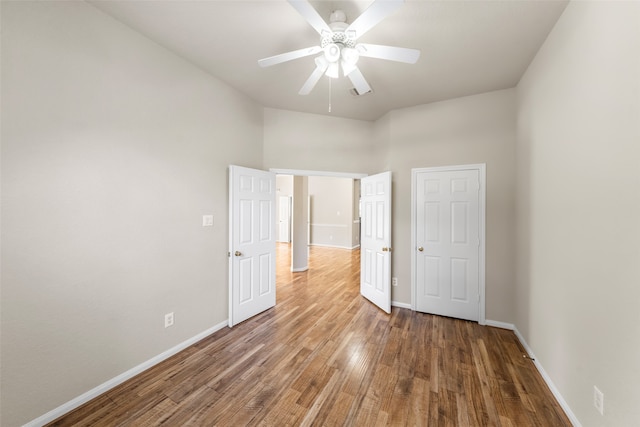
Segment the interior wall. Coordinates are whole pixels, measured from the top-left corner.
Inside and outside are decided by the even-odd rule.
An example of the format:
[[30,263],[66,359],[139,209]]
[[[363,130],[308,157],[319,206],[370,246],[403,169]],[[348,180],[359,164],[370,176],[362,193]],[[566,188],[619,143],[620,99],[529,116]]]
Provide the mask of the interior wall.
[[[640,364],[640,220],[640,2],[570,2],[518,86],[518,235],[517,326],[548,374],[583,426],[637,426],[640,419]],[[604,417],[593,406],[593,385],[604,393]]]
[[479,163],[487,163],[487,236],[486,311],[487,319],[511,323],[515,321],[513,304],[515,275],[515,164],[516,116],[515,89],[509,89],[405,109],[393,110],[375,122],[369,122],[265,108],[264,149],[265,168],[301,169],[325,171],[375,173],[391,169],[393,177],[393,248],[392,275],[398,278],[398,286],[392,288],[392,300],[407,305],[411,304],[410,264],[411,168]]
[[308,265],[309,223],[309,212],[308,207],[309,203],[308,192],[308,177],[304,176],[293,176],[292,220],[292,235],[291,258],[291,271],[296,272],[308,271]]
[[286,196],[293,196],[293,175],[276,175],[276,191],[277,195]]
[[391,118],[392,112],[389,112],[373,123],[373,138],[372,136],[374,157],[372,160],[374,163],[373,173],[382,172],[391,170],[389,153],[391,145]]
[[[1,426],[18,426],[33,419],[227,319],[227,165],[262,167],[262,107],[84,2],[21,2],[1,2],[2,14],[2,187]],[[214,227],[202,228],[202,214],[214,215]],[[175,325],[164,329],[164,313],[175,313]]]
[[352,226],[351,247],[356,248],[360,246],[361,232],[360,206],[361,186],[361,181],[358,179],[354,179],[352,183],[353,188],[352,192],[353,196],[352,203],[352,220],[353,228]]
[[[394,111],[373,122],[264,108],[83,2],[2,2],[2,412],[1,425],[18,425],[36,417],[227,318],[227,243],[227,164],[253,167],[367,173],[393,171],[393,275],[400,279],[391,299],[410,304],[410,168],[478,163],[487,163],[487,319],[517,323],[535,348],[547,337],[548,325],[540,320],[543,303],[556,297],[540,291],[538,267],[546,268],[542,240],[531,238],[530,230],[546,225],[540,201],[551,204],[558,191],[542,196],[547,168],[561,146],[539,141],[540,135],[555,135],[553,118],[537,119],[541,111],[565,114],[559,107],[574,108],[561,91],[553,95],[546,85],[588,92],[583,80],[573,89],[566,69],[553,79],[547,71],[567,52],[551,50],[519,88],[521,115],[519,159],[519,244],[518,306],[514,309],[515,253],[515,176],[516,105],[515,90],[500,91]],[[606,34],[613,53],[634,57],[627,26],[616,32],[592,16],[588,21]],[[631,262],[615,273],[635,284],[638,274]],[[607,61],[595,71],[606,80],[621,64]],[[167,330],[161,325],[165,312],[174,311],[177,323]],[[201,214],[214,214],[214,228],[201,228]],[[623,139],[612,144],[613,152],[626,154],[627,142]],[[615,318],[640,323],[628,309]],[[577,52],[585,69],[590,46]],[[629,76],[615,86],[636,89]],[[592,142],[593,157],[602,155],[605,148]],[[627,245],[627,256],[637,260],[638,248]],[[576,113],[576,119],[592,120],[596,113]],[[636,214],[636,199],[629,197],[630,214]],[[594,74],[591,90],[602,86]],[[602,127],[617,137],[615,125]],[[633,186],[638,178],[621,175]],[[631,291],[629,300],[638,302],[638,294]],[[553,373],[562,377],[563,363]],[[626,392],[630,384],[624,384],[616,393]],[[609,403],[608,381],[603,386]],[[621,135],[629,136],[629,123]],[[547,360],[556,354],[544,351]]]
[[372,122],[275,109],[264,108],[264,165],[266,169],[272,168],[335,172],[360,173],[370,173],[375,171],[372,137],[373,133]]
[[353,179],[321,176],[310,176],[308,180],[308,191],[311,198],[310,227],[310,244],[352,249],[354,245],[352,241],[353,235],[353,200],[354,196],[353,185]]
[[411,304],[411,169],[415,168],[485,163],[487,176],[486,205],[486,319],[512,323],[516,320],[513,306],[515,273],[515,188],[516,100],[514,88],[409,108],[390,111],[386,120],[376,127],[377,139],[384,141],[388,136],[388,146],[385,159],[380,160],[393,174],[392,232],[393,248],[392,275],[398,278],[398,286],[392,288],[392,301]]

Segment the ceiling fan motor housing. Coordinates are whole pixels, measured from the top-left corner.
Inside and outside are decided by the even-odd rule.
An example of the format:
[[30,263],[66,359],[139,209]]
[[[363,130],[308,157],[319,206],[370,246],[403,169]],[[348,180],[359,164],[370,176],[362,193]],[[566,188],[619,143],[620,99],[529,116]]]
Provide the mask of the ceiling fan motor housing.
[[[322,33],[320,46],[324,51],[324,56],[329,63],[335,63],[345,56],[346,51],[343,51],[344,48],[349,48],[348,50],[355,48],[356,43],[355,38],[355,34],[349,35],[346,31],[349,25],[346,22],[346,16],[342,10],[337,10],[331,13],[329,26],[332,32],[326,31]],[[353,62],[353,55],[348,54],[350,60],[354,65],[357,60]]]
[[[336,44],[340,44],[346,47],[354,47],[356,43],[355,38],[355,34],[352,36],[348,35],[345,31],[347,27],[347,23],[331,23],[331,32],[323,32],[321,39],[321,47],[324,48],[328,44],[334,43]],[[341,25],[336,25],[334,24],[343,24]]]

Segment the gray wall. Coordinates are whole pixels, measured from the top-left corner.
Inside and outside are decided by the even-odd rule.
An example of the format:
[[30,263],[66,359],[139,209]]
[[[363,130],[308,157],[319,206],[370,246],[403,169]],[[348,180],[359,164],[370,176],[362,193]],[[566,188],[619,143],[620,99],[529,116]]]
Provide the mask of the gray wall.
[[515,279],[515,151],[516,130],[515,121],[515,90],[511,89],[392,111],[388,115],[389,129],[380,129],[389,139],[386,157],[383,162],[393,173],[392,245],[394,249],[392,265],[392,275],[398,278],[398,286],[393,288],[392,300],[409,304],[411,298],[410,278],[411,258],[411,168],[486,163],[487,182],[486,188],[486,319],[512,323],[515,319],[512,301],[514,297],[513,286]]
[[[398,278],[398,286],[392,289],[392,301],[411,304],[411,260],[410,256],[411,228],[411,168],[476,163],[487,163],[487,319],[512,323],[515,319],[513,306],[515,273],[515,188],[516,98],[514,89],[495,92],[410,108],[392,111],[374,123],[279,110],[265,109],[265,167],[371,173],[391,170],[393,175],[393,275]],[[334,148],[331,141],[343,139],[340,149]],[[316,152],[324,143],[325,148],[316,156],[309,156],[307,152]]]
[[[359,180],[348,178],[321,176],[309,176],[307,181],[308,185],[308,195],[310,199],[310,233],[309,240],[311,245],[317,245],[352,249],[359,246]],[[293,196],[293,175],[277,175],[276,180],[276,194],[279,204],[279,196]],[[276,221],[281,220],[277,211]]]
[[265,108],[265,167],[329,171],[374,173],[391,169],[393,176],[393,243],[394,251],[392,273],[398,280],[398,286],[392,288],[392,300],[406,304],[411,303],[410,270],[410,214],[411,168],[476,163],[487,163],[487,319],[512,323],[515,319],[513,306],[515,273],[515,180],[516,104],[515,89],[511,89],[410,108],[392,111],[374,123]]
[[[487,163],[487,319],[515,323],[583,425],[635,425],[638,421],[640,340],[640,222],[640,144],[640,5],[636,2],[571,2],[517,88],[394,111],[374,123],[262,108],[235,91],[83,2],[2,2],[2,188],[1,425],[14,427],[30,420],[227,319],[227,165],[365,173],[392,170],[394,178],[394,275],[400,279],[392,299],[409,304],[410,168],[472,163]],[[598,415],[591,405],[593,384],[605,392],[605,417]],[[161,320],[166,312],[174,311],[177,324],[165,330]],[[202,214],[214,214],[214,228],[201,228]]]
[[376,172],[376,164],[372,157],[373,143],[373,133],[372,122],[266,108],[264,108],[264,169],[272,168],[359,173]]
[[292,216],[291,271],[298,272],[305,271],[309,269],[308,260],[309,227],[308,224],[309,213],[308,206],[308,177],[304,176],[293,176]]
[[[263,109],[222,83],[83,2],[2,2],[2,210],[1,425],[11,427],[28,421],[227,319],[227,166],[234,163],[256,168],[262,165]],[[175,326],[164,329],[164,313],[175,312]],[[202,228],[202,214],[214,214],[213,228]]]
[[[640,260],[640,2],[571,2],[518,85],[518,235],[517,326],[583,426],[628,426],[640,424]],[[597,413],[592,404],[594,384],[604,393],[605,417]]]
[[310,225],[311,234],[310,239],[310,245],[330,246],[351,249],[359,245],[358,236],[353,228],[359,228],[357,223],[354,223],[354,214],[357,216],[357,212],[354,213],[354,180],[349,178],[344,178],[320,176],[314,176],[308,178],[309,194],[311,198]]

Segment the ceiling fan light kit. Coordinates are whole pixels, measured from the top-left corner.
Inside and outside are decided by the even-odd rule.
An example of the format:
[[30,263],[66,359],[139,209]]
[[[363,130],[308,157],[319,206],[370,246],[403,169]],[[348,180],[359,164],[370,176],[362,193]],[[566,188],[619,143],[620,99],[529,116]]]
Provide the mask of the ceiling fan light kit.
[[331,43],[326,46],[325,45],[324,52],[325,58],[331,63],[336,63],[340,57],[341,55],[341,50],[337,43]]
[[343,75],[349,78],[354,87],[357,94],[361,95],[372,92],[370,86],[357,66],[360,56],[414,64],[420,56],[420,50],[380,45],[357,43],[357,39],[376,25],[386,17],[403,5],[404,0],[376,0],[351,24],[346,24],[346,14],[340,10],[333,11],[329,18],[329,25],[325,22],[307,0],[287,0],[320,35],[320,45],[289,52],[262,59],[257,62],[262,68],[323,52],[314,59],[316,67],[299,91],[299,95],[306,95],[310,93],[323,75],[333,78],[339,78],[341,69]]

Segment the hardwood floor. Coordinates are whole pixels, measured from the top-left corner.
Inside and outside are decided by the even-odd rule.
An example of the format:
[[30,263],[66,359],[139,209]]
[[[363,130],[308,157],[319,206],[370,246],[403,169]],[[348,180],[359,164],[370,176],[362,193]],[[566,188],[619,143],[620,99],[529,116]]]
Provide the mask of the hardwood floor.
[[167,426],[294,426],[302,425],[333,426],[344,425],[365,426],[388,425],[427,426],[571,426],[530,360],[523,357],[524,351],[512,331],[480,326],[475,323],[393,308],[391,316],[376,308],[359,294],[359,251],[311,247],[310,270],[303,273],[290,273],[288,245],[279,244],[277,303],[275,307],[231,329],[225,328],[56,421],[50,425]]

